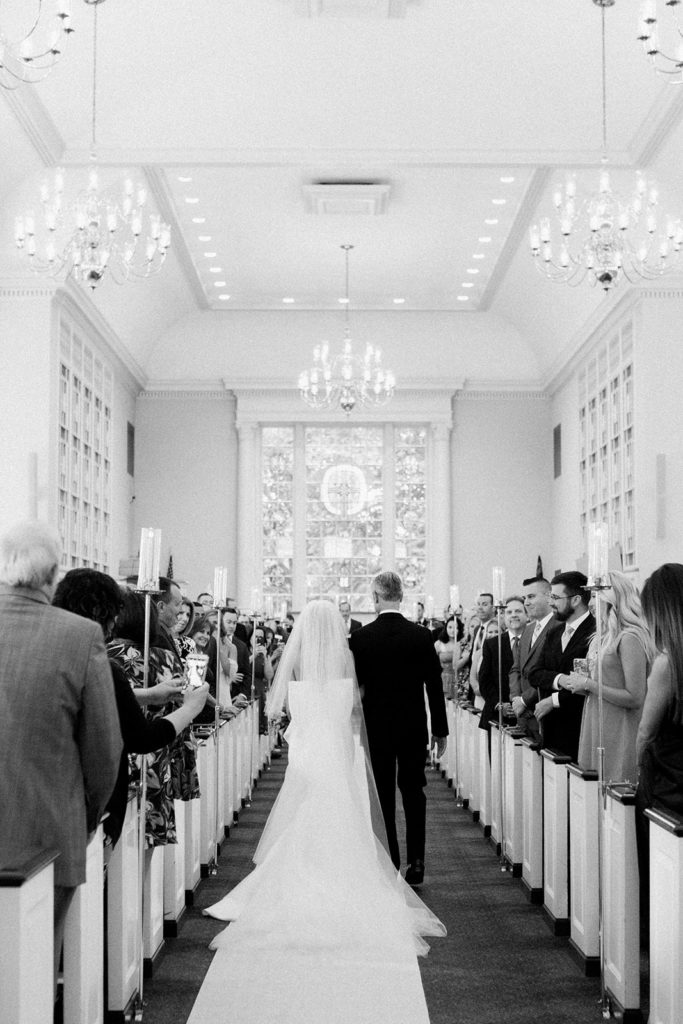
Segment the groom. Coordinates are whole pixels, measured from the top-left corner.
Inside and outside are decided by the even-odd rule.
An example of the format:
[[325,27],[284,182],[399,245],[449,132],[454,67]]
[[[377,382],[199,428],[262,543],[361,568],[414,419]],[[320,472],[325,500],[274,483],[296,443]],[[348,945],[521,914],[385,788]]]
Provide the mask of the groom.
[[372,623],[352,633],[349,642],[354,658],[358,682],[363,694],[363,704],[373,771],[385,822],[391,858],[396,868],[401,866],[395,818],[395,795],[397,776],[405,813],[408,868],[404,879],[411,885],[422,884],[424,872],[426,797],[425,757],[428,741],[427,721],[424,692],[426,685],[431,717],[432,741],[440,758],[445,749],[448,731],[440,662],[429,631],[405,619],[398,610],[403,596],[402,580],[393,572],[382,572],[373,579],[372,595],[377,617]]

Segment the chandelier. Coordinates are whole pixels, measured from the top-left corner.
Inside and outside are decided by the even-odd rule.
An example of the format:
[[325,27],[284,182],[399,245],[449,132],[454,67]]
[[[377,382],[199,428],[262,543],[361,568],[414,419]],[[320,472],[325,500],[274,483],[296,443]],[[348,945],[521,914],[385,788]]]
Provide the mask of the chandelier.
[[15,219],[15,242],[34,271],[56,277],[62,273],[88,285],[94,290],[107,273],[118,285],[133,277],[145,278],[158,272],[163,264],[170,244],[170,228],[155,214],[149,215],[147,228],[144,232],[144,209],[147,203],[147,188],[127,177],[118,193],[100,189],[96,152],[96,133],[97,11],[100,0],[85,0],[94,6],[91,164],[86,185],[70,203],[64,200],[65,177],[63,169],[57,167],[52,184],[42,183],[40,196],[41,214],[36,216],[32,210]]
[[564,186],[556,187],[553,198],[560,238],[555,245],[549,217],[530,228],[530,248],[537,268],[550,280],[575,286],[587,277],[591,285],[599,285],[606,293],[623,277],[632,282],[642,279],[653,280],[674,269],[683,243],[683,228],[679,220],[667,217],[663,227],[659,227],[657,186],[638,171],[632,193],[625,197],[614,189],[608,168],[605,37],[605,8],[613,5],[616,0],[592,0],[601,10],[602,32],[602,163],[596,192],[582,197],[578,194],[575,176],[569,175]]
[[644,0],[640,12],[638,38],[657,73],[668,80],[672,84],[681,84],[683,80],[683,31],[679,14],[676,9],[680,4],[682,0],[666,0],[665,5],[670,8],[674,21],[674,34],[678,41],[675,47],[675,54],[664,52],[660,47],[658,29],[657,6],[656,0]]
[[353,246],[348,244],[340,246],[345,252],[345,337],[341,353],[331,359],[327,342],[316,345],[313,351],[313,366],[300,374],[298,385],[302,399],[311,407],[317,409],[340,407],[348,416],[358,403],[369,406],[381,406],[389,402],[393,396],[395,388],[395,379],[392,371],[383,369],[381,349],[368,343],[363,358],[354,352],[350,336],[349,317],[349,253]]
[[[64,42],[73,31],[70,21],[70,0],[54,0],[49,4],[42,0],[34,0],[32,19],[26,32],[20,42],[12,42],[0,25],[0,86],[6,89],[16,89],[23,83],[35,84],[46,77],[61,58]],[[52,8],[52,17],[47,8]],[[25,7],[27,0],[21,0]]]

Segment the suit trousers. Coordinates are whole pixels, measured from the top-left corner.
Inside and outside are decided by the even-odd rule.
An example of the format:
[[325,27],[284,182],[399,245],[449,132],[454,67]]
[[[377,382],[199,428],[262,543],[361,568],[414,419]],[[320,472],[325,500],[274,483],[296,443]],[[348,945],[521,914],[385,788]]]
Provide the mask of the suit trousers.
[[396,784],[401,794],[406,824],[406,842],[407,862],[412,865],[417,860],[424,861],[425,845],[426,798],[424,790],[426,786],[425,766],[426,744],[422,737],[406,739],[405,741],[391,742],[388,737],[369,734],[370,756],[379,799],[386,827],[390,857],[395,867],[400,869],[401,859],[396,824]]

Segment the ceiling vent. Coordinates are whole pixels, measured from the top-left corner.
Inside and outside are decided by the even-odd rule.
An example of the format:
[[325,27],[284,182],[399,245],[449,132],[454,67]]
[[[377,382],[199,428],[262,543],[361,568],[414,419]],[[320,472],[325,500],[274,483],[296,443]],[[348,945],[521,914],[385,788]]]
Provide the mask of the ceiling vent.
[[302,186],[309,212],[320,215],[378,215],[386,212],[391,189],[391,185],[387,183],[367,182],[334,182],[323,181]]
[[405,16],[408,0],[308,0],[308,17],[315,17],[329,15],[335,16],[362,15],[373,15],[385,18],[401,18]]

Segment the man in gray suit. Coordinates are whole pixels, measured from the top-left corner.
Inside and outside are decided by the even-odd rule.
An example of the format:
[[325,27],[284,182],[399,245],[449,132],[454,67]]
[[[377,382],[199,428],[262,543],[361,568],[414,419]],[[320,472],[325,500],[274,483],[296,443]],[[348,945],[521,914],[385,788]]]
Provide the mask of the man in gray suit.
[[529,682],[529,674],[536,665],[548,632],[558,624],[550,601],[551,589],[550,583],[542,577],[532,577],[524,581],[525,607],[530,620],[521,637],[509,675],[510,697],[519,727],[524,729],[527,735],[540,745],[540,729],[533,710],[538,700],[538,692]]
[[97,623],[51,606],[59,563],[59,542],[55,533],[41,522],[21,522],[0,539],[0,868],[15,867],[43,848],[59,852],[54,871],[55,899],[55,980],[60,956],[66,914],[76,887],[85,881],[85,856],[89,833],[95,830],[117,779],[122,743],[114,690],[101,627]]

